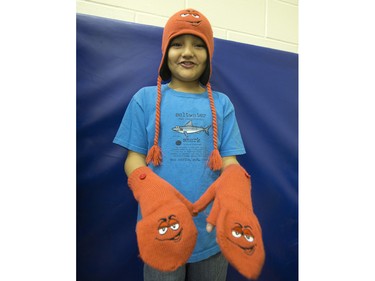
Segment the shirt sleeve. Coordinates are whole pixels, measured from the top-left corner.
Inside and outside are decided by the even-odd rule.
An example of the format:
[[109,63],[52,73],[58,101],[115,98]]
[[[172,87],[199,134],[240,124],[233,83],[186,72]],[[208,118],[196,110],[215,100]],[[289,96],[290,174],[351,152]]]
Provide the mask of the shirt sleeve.
[[246,153],[240,131],[236,118],[234,106],[228,98],[225,105],[224,110],[223,126],[221,142],[220,147],[220,152],[223,157],[227,156],[240,155]]
[[147,140],[147,134],[145,122],[145,113],[142,107],[142,103],[140,102],[139,95],[139,91],[131,100],[126,110],[121,123],[118,130],[113,142],[130,150],[143,154],[147,154],[148,147]]

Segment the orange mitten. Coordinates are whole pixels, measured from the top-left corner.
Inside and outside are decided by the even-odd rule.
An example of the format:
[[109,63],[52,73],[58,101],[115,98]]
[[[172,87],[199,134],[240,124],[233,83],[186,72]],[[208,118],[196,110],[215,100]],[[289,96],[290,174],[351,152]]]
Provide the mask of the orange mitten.
[[235,267],[241,274],[250,279],[257,279],[261,272],[265,259],[265,254],[262,237],[262,231],[258,220],[253,211],[251,196],[251,187],[250,176],[239,164],[232,164],[227,167],[220,176],[209,188],[194,205],[194,212],[202,211],[215,198],[211,211],[206,221],[216,226],[217,241],[221,249],[223,254],[231,265]]
[[195,246],[197,235],[197,231],[192,218],[192,204],[169,183],[157,175],[149,167],[140,167],[133,171],[128,179],[128,184],[140,206],[142,218],[137,224],[136,229],[137,238],[140,256],[145,263],[152,267],[161,271],[173,271],[187,262],[192,253]]

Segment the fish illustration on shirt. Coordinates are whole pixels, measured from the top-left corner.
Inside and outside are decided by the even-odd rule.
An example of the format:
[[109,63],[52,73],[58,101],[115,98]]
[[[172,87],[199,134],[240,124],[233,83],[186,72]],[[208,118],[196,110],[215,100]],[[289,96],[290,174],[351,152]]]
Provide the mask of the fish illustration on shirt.
[[204,131],[208,136],[209,134],[209,128],[212,126],[210,125],[206,127],[198,127],[193,125],[191,120],[183,126],[175,126],[172,130],[179,133],[184,134],[187,138],[188,136],[188,134],[192,134],[197,133]]

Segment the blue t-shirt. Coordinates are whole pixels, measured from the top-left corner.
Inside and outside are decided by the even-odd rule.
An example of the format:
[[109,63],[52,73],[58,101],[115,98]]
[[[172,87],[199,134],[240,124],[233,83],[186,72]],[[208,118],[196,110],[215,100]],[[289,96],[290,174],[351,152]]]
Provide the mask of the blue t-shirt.
[[[207,91],[201,94],[195,94],[176,91],[162,84],[161,115],[159,145],[162,151],[162,165],[155,167],[151,165],[149,166],[154,172],[167,181],[182,193],[191,202],[197,201],[215,179],[219,176],[220,172],[213,172],[207,165],[208,158],[213,149],[212,122],[212,116]],[[146,155],[153,144],[155,129],[155,117],[157,90],[156,86],[141,88],[133,97],[127,108],[118,131],[113,142],[131,150]],[[218,133],[218,147],[222,157],[244,154],[245,150],[236,119],[233,105],[225,94],[213,91],[214,101],[217,115]],[[220,251],[219,247],[216,242],[216,232],[207,233],[206,228],[206,219],[211,209],[212,203],[207,209],[194,218],[198,233],[197,242],[193,253],[188,262],[195,262],[206,259]],[[140,211],[137,219],[141,218]]]

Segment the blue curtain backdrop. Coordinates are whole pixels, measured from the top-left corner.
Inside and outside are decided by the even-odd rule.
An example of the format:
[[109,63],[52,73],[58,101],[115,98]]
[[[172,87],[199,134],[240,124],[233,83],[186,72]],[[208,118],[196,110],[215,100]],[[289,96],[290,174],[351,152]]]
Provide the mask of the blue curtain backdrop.
[[[128,103],[134,93],[141,87],[156,84],[157,71],[161,57],[161,42],[162,28],[143,25],[84,15],[77,15],[77,204],[77,281],[105,281],[142,280],[142,263],[139,259],[135,231],[137,204],[128,188],[123,168],[126,150],[112,143],[114,137]],[[215,39],[212,84],[213,89],[226,93],[233,102],[247,153],[238,160],[252,176],[254,209],[262,225],[266,252],[266,262],[259,281],[298,281],[298,55],[281,51],[223,40]],[[228,271],[227,281],[247,280],[230,267]]]

